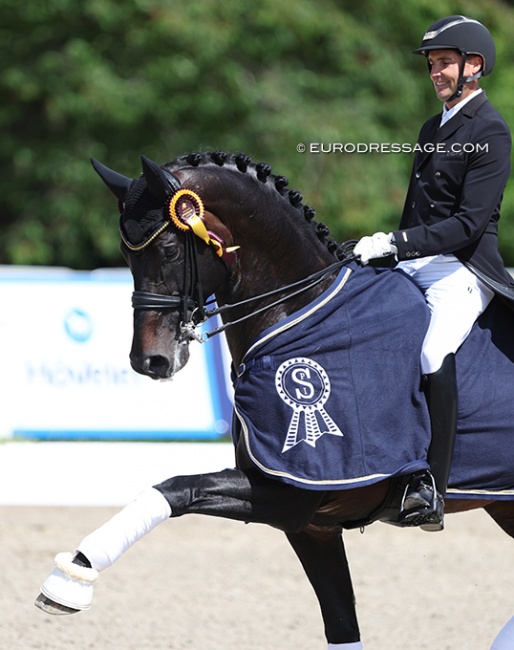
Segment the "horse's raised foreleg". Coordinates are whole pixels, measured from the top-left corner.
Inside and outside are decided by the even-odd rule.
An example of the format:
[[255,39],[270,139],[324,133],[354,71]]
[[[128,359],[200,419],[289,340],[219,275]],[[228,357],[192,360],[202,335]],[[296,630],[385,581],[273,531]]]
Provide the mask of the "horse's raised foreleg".
[[310,522],[325,493],[300,489],[266,477],[255,469],[230,469],[219,472],[193,476],[173,477],[154,487],[165,497],[171,508],[173,517],[189,514],[202,514],[232,519],[252,523],[263,523],[287,532],[296,532],[302,530]]
[[336,530],[321,531],[309,528],[297,533],[287,533],[288,538],[300,561],[314,589],[320,605],[325,628],[325,634],[329,644],[329,650],[357,650],[361,648],[360,636],[355,607],[353,587],[341,532]]
[[268,524],[287,532],[298,532],[308,524],[323,497],[323,493],[303,490],[269,479],[253,469],[246,470],[234,469],[220,472],[191,476],[173,477],[146,491],[105,524],[82,540],[78,546],[76,556],[61,554],[56,558],[57,567],[43,584],[42,595],[36,601],[36,605],[48,613],[57,614],[67,614],[89,608],[92,597],[92,585],[99,572],[109,567],[130,547],[164,520],[190,513],[210,515],[248,522]]

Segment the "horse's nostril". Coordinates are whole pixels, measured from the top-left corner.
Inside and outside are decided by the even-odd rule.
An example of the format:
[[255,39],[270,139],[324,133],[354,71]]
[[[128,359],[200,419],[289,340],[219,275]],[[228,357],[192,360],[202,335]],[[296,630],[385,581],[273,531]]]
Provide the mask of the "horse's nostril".
[[154,378],[165,378],[169,376],[170,364],[168,359],[161,355],[153,355],[145,359],[142,366],[143,373]]

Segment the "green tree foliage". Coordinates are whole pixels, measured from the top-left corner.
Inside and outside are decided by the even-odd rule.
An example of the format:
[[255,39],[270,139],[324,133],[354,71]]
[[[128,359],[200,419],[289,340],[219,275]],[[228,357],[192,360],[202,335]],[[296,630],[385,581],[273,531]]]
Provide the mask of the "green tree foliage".
[[[56,265],[85,268],[123,264],[118,250],[117,207],[88,164],[90,156],[131,177],[139,174],[139,157],[142,153],[162,163],[190,151],[213,149],[245,153],[271,164],[276,173],[287,175],[339,241],[398,225],[412,160],[412,153],[310,153],[309,147],[332,151],[334,144],[415,143],[422,122],[441,108],[432,91],[423,58],[411,55],[429,23],[449,13],[447,1],[424,0],[408,3],[397,0],[264,0],[195,0],[187,3],[176,0],[52,0],[28,3],[0,0],[1,103],[0,108],[1,214],[0,263]],[[454,1],[451,11],[482,19],[495,36],[498,52],[497,69],[483,84],[493,103],[514,126],[513,45],[514,10],[504,2]],[[514,265],[514,182],[505,195],[501,233],[502,251],[507,262]],[[306,144],[307,152],[298,153],[297,144]]]

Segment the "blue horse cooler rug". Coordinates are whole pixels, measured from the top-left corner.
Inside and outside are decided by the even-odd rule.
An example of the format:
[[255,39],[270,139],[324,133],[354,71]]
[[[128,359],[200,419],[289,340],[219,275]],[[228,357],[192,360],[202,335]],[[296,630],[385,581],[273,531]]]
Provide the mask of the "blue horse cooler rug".
[[[251,461],[266,475],[300,487],[317,490],[354,488],[424,469],[430,438],[430,420],[421,387],[420,350],[429,319],[429,311],[418,287],[401,272],[360,267],[354,264],[342,269],[335,281],[318,299],[265,331],[254,341],[233,376],[235,389],[233,431],[235,445],[242,435]],[[457,355],[459,391],[459,423],[448,496],[472,498],[514,498],[514,346],[510,342],[513,318],[500,302],[499,309],[488,309],[490,323],[476,325]],[[505,340],[512,353],[505,355]]]

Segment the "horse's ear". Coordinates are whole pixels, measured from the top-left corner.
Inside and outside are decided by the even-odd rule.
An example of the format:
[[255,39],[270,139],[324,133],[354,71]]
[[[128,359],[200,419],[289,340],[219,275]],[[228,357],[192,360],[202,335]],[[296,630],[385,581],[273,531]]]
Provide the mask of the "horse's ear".
[[144,177],[150,192],[154,199],[159,203],[165,203],[170,195],[181,187],[180,181],[172,174],[165,170],[145,156],[141,156],[143,172]]
[[121,201],[123,201],[128,190],[133,181],[133,180],[114,171],[108,168],[91,157],[90,161],[93,167],[100,177],[115,196]]

